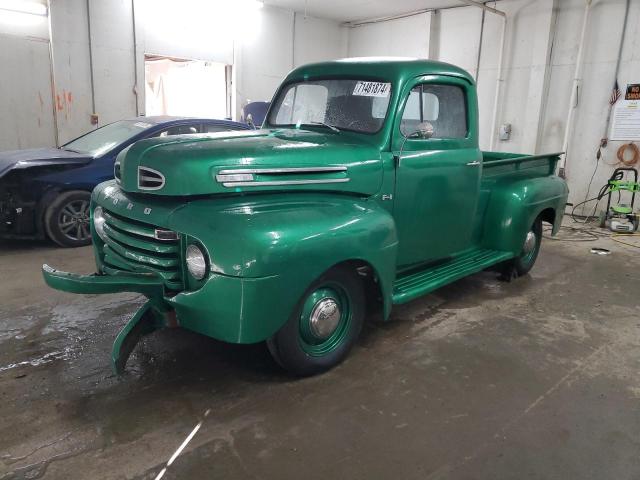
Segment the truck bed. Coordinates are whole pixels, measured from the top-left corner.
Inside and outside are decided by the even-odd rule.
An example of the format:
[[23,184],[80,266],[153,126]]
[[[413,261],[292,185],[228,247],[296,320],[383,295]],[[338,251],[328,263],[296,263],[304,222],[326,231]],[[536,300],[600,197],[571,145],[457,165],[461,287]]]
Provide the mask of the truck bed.
[[489,178],[503,176],[507,175],[511,177],[537,177],[550,175],[554,173],[556,164],[563,152],[556,153],[533,155],[524,155],[515,153],[483,151],[483,170],[482,174],[483,178]]

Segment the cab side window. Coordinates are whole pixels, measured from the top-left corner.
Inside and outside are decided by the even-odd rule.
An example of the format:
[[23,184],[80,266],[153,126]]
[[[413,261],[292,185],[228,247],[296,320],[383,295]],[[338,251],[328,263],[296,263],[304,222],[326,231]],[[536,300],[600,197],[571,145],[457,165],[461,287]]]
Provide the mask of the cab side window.
[[421,84],[411,90],[407,99],[400,125],[402,134],[408,136],[417,130],[420,123],[429,122],[433,127],[434,133],[432,138],[466,138],[468,131],[466,101],[464,91],[461,87],[453,85]]

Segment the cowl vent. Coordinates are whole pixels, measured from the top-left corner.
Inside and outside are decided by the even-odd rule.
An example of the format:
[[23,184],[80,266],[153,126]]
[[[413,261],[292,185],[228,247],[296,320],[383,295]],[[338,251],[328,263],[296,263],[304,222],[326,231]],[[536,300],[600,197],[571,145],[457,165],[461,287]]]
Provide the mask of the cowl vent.
[[163,174],[155,170],[145,167],[138,167],[138,188],[141,190],[158,190],[164,187],[165,183],[165,178]]

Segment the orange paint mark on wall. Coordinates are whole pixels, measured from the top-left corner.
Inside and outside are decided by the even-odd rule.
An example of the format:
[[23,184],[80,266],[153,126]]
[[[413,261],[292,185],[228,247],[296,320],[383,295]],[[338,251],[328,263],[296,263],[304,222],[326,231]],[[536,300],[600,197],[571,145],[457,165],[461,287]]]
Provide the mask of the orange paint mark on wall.
[[57,93],[55,97],[55,108],[57,112],[64,112],[65,119],[69,120],[68,119],[71,109],[73,101],[73,97],[72,92],[63,89],[61,93]]

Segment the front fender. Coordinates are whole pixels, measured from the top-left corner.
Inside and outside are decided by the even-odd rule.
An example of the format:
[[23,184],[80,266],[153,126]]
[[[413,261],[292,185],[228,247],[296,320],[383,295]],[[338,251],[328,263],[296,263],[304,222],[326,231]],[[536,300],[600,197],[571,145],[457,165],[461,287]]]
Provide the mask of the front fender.
[[557,232],[561,222],[568,193],[566,182],[557,176],[538,177],[515,181],[507,179],[492,185],[485,213],[485,219],[483,227],[482,242],[483,247],[493,249],[512,252],[517,256],[521,251],[523,239],[536,218],[545,210],[552,209],[554,213],[553,232]]
[[[314,280],[334,265],[353,260],[364,262],[372,267],[380,285],[385,303],[385,314],[389,311],[395,269],[397,242],[395,224],[391,215],[374,201],[349,196],[294,194],[265,195],[194,201],[174,212],[169,219],[170,228],[187,234],[198,241],[208,250],[211,261],[212,278],[222,284],[222,277],[236,277],[244,283],[244,287],[232,301],[244,304],[236,341],[259,341],[273,334],[286,322],[299,299]],[[214,295],[213,291],[205,285],[201,292],[190,292],[182,299],[177,296],[175,300],[177,311],[182,300],[195,307],[205,296]],[[252,285],[258,285],[266,279],[270,278],[268,310],[260,306],[265,300]],[[252,325],[260,325],[260,336],[251,334]]]

